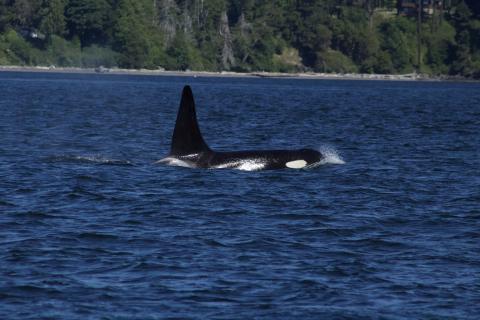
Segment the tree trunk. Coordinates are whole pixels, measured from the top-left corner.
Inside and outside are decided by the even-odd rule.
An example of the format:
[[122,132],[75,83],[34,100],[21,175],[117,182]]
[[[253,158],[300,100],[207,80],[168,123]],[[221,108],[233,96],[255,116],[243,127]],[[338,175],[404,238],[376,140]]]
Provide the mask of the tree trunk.
[[373,28],[373,18],[375,10],[375,6],[376,8],[374,1],[376,0],[366,0],[365,4],[365,8],[367,12],[368,17],[368,21],[370,30],[374,29]]
[[421,65],[421,45],[422,29],[421,25],[422,21],[423,7],[423,0],[417,0],[417,51],[417,72],[420,73]]
[[221,16],[219,32],[223,39],[222,59],[222,67],[228,71],[235,63],[233,52],[233,44],[229,26],[228,21],[228,17],[226,11],[223,11]]

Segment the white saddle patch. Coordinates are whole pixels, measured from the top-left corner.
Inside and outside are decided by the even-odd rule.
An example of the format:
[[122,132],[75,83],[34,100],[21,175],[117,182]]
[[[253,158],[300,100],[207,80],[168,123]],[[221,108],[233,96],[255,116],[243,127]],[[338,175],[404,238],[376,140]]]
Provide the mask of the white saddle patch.
[[182,167],[193,168],[195,167],[192,163],[178,159],[179,158],[170,157],[166,157],[154,163],[159,164],[163,164],[171,166],[178,166]]
[[295,160],[286,163],[286,167],[294,169],[299,169],[304,168],[307,164],[308,163],[304,160]]
[[255,171],[263,169],[265,167],[265,163],[261,162],[253,161],[245,161],[237,167],[235,168],[237,169],[247,171]]
[[227,163],[218,165],[212,168],[224,169],[222,168],[228,168],[246,171],[255,171],[263,169],[265,167],[265,163],[261,161],[249,160],[241,160],[237,161],[229,162]]

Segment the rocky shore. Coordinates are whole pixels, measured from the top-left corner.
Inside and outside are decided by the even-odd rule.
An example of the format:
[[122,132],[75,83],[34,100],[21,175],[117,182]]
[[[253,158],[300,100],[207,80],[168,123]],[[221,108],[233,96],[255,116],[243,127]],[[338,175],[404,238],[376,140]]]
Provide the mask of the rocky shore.
[[308,79],[320,79],[359,80],[381,80],[404,81],[416,81],[421,80],[434,81],[451,80],[464,81],[469,79],[447,76],[432,76],[424,74],[410,73],[412,74],[375,74],[331,73],[315,73],[311,72],[303,73],[286,73],[264,72],[256,72],[246,73],[225,71],[219,72],[197,71],[168,71],[161,69],[157,70],[108,68],[103,67],[95,68],[57,67],[52,66],[48,67],[42,66],[33,67],[19,66],[0,66],[0,72],[33,72],[56,73],[102,74],[127,75],[143,75],[166,76],[203,77],[248,77],[271,78],[285,78]]

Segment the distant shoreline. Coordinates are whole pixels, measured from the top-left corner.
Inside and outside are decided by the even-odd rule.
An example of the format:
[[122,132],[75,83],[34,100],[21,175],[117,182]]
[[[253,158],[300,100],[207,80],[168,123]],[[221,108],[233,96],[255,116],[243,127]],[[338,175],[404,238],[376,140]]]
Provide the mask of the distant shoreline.
[[253,72],[247,73],[224,71],[220,72],[198,71],[173,71],[159,70],[137,69],[106,68],[102,67],[98,68],[57,67],[50,67],[38,66],[34,67],[26,66],[0,66],[0,72],[28,72],[51,73],[89,74],[137,75],[170,76],[201,77],[221,77],[244,78],[288,78],[297,79],[354,80],[378,80],[401,81],[477,81],[475,80],[448,76],[432,77],[427,75],[414,73],[398,75],[388,74],[354,74],[332,73],[288,73],[266,72]]

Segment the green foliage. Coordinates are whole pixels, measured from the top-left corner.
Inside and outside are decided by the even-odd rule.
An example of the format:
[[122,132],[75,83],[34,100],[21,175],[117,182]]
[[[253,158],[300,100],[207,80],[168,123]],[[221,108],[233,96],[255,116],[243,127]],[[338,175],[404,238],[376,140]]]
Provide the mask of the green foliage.
[[472,13],[470,9],[464,1],[462,0],[457,6],[455,12],[455,13],[452,18],[456,26],[460,28],[461,29],[466,29],[468,26],[470,18],[472,15]]
[[254,23],[251,38],[246,40],[249,41],[249,45],[248,49],[250,52],[248,59],[246,61],[248,65],[250,65],[252,70],[271,71],[278,71],[273,61],[274,54],[281,53],[284,44],[275,37],[271,28],[263,24],[255,24]]
[[279,71],[288,67],[279,60],[274,57],[280,55],[287,46],[284,40],[276,36],[273,28],[265,23],[259,21],[252,23],[245,22],[245,26],[237,25],[233,30],[233,38],[234,36],[233,46],[237,59],[237,64],[235,69],[239,71]]
[[329,72],[342,73],[354,73],[358,72],[358,68],[350,58],[343,54],[339,51],[331,50],[325,50],[317,53],[316,65],[315,66],[315,71],[320,72],[324,72],[331,73]]
[[53,35],[50,42],[49,46],[47,47],[47,51],[49,55],[47,61],[56,66],[63,67],[73,66],[76,67],[81,67],[82,65],[81,48],[79,40],[77,39],[73,41],[67,41],[59,36]]
[[364,61],[361,67],[361,72],[365,73],[386,74],[393,74],[396,72],[390,54],[387,52],[382,50],[377,52],[373,55]]
[[307,66],[314,66],[316,61],[316,52],[325,50],[330,47],[332,38],[332,32],[326,24],[331,19],[328,13],[331,9],[329,1],[310,1],[298,8],[299,13],[298,18],[295,22],[296,33],[295,38],[294,45],[299,48],[302,57],[304,62]]
[[415,23],[407,18],[400,17],[394,20],[384,22],[380,27],[380,38],[381,42],[380,47],[391,56],[391,58],[395,72],[402,73],[408,73],[413,71],[414,69],[416,46],[416,30]]
[[12,21],[14,17],[14,15],[11,7],[8,6],[0,1],[0,32],[4,32],[11,24]]
[[30,44],[21,37],[18,33],[13,30],[8,30],[4,36],[2,41],[5,41],[5,49],[6,55],[8,59],[14,62],[18,62],[19,64],[23,64],[30,65],[33,59],[32,54],[32,48]]
[[178,33],[170,46],[167,50],[168,57],[166,63],[165,68],[172,70],[185,70],[189,69],[198,70],[203,70],[202,59],[197,49],[193,47],[191,43],[187,40],[185,34],[181,33]]
[[[462,0],[458,5],[452,20],[454,22],[457,32],[455,36],[456,45],[453,46],[453,57],[450,69],[450,74],[460,75],[470,77],[476,76],[476,67],[472,59],[472,34],[474,40],[478,35],[473,34],[475,30],[475,24],[471,24],[470,20],[472,13],[466,3]],[[473,48],[477,47],[478,44],[474,43]]]
[[370,29],[362,11],[357,9],[345,8],[341,12],[340,19],[333,19],[330,23],[333,33],[332,48],[341,52],[349,57],[358,65],[365,69],[362,65],[368,64],[370,60],[375,59],[375,55],[379,50],[379,40],[377,34]]
[[10,56],[9,44],[6,42],[5,37],[4,35],[0,34],[0,65],[5,65],[12,64]]
[[16,1],[11,1],[12,5],[11,10],[12,15],[11,18],[12,27],[19,28],[23,28],[38,24],[38,12],[42,4],[42,0],[14,0]]
[[153,27],[149,18],[146,1],[128,0],[121,0],[116,11],[114,26],[114,35],[115,41],[114,46],[121,54],[118,61],[120,66],[128,68],[153,68],[160,62],[162,42],[160,36],[151,31]]
[[471,38],[472,44],[471,42],[472,49],[473,51],[478,53],[480,50],[480,19],[475,19],[477,20],[471,20],[470,22]]
[[446,21],[442,21],[435,33],[430,31],[430,26],[424,25],[426,32],[424,32],[424,39],[426,46],[426,59],[423,59],[434,74],[446,74],[449,72],[448,61],[451,50],[455,43],[455,30],[453,26]]
[[108,48],[100,47],[96,45],[91,45],[93,46],[83,48],[81,58],[82,66],[88,68],[94,68],[102,66],[105,67],[113,67],[117,65],[118,53],[115,52]]
[[38,49],[34,47],[22,37],[15,31],[10,29],[4,35],[0,35],[0,64],[29,65],[39,65],[43,64],[44,53]]
[[[339,72],[389,73],[408,73],[415,70],[417,46],[416,17],[396,16],[396,0],[381,1],[311,0],[306,1],[276,0],[15,0],[0,0],[0,64],[76,66],[90,67],[105,66],[118,66],[126,68],[165,68],[175,70],[206,70],[269,71],[292,72],[308,70]],[[453,10],[438,13],[433,17],[425,16],[421,34],[422,72],[480,77],[480,6],[476,0],[455,0]]]
[[56,35],[61,36],[65,34],[65,30],[66,26],[64,14],[65,4],[65,0],[53,0],[49,1],[45,1],[44,6],[41,11],[41,16],[40,31],[44,33],[49,37]]
[[275,71],[282,72],[295,72],[302,71],[303,67],[301,58],[297,49],[290,47],[285,47],[280,54],[274,54],[273,58],[273,62]]
[[[112,8],[106,0],[70,0],[66,8],[66,14],[70,35],[79,37],[83,46],[95,43],[103,44],[106,40],[110,27],[109,23],[111,19],[110,15]],[[58,2],[63,0],[55,0],[53,2]]]
[[465,4],[467,4],[469,8],[473,13],[476,17],[480,18],[480,1],[476,0],[465,0]]

